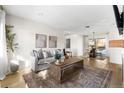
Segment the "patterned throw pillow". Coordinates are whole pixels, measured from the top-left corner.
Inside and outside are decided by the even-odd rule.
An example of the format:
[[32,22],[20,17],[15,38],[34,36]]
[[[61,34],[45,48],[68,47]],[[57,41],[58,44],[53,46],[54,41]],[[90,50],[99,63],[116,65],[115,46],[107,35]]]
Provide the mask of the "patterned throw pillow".
[[38,52],[39,54],[38,55],[38,59],[44,59],[44,57],[42,49],[41,48]]
[[53,57],[54,56],[50,51],[46,51],[47,55],[47,57]]
[[40,59],[44,59],[44,56],[41,48],[39,51],[33,50],[33,53],[36,58],[38,58],[38,61]]
[[37,51],[35,50],[33,50],[33,55],[37,58],[38,58],[38,54],[39,55]]

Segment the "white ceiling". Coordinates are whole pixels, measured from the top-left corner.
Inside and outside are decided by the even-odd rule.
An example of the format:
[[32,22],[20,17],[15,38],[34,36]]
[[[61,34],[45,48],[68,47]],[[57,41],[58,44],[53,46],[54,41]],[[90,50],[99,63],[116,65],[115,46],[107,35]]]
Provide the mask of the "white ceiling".
[[91,28],[95,26],[100,26],[104,27],[112,25],[114,22],[114,13],[112,7],[113,6],[107,5],[109,6],[101,5],[102,6],[98,5],[71,5],[65,6],[67,5],[59,6],[23,6],[19,5],[17,6],[13,5],[11,6],[4,6],[4,7],[7,12],[7,14],[16,16],[32,20],[39,22],[41,22],[49,25],[53,27],[61,30],[68,31],[79,29],[87,29],[84,27],[88,25],[92,27]]

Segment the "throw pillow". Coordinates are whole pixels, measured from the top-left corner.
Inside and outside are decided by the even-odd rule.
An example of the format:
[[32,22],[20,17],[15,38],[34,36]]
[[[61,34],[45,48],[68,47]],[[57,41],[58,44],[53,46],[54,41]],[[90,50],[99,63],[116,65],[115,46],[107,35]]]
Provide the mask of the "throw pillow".
[[37,52],[39,53],[38,58],[40,59],[44,59],[44,57],[42,49],[41,49]]
[[39,54],[36,50],[33,50],[33,54],[37,59]]
[[47,53],[47,57],[53,57],[52,53],[49,51],[45,52]]

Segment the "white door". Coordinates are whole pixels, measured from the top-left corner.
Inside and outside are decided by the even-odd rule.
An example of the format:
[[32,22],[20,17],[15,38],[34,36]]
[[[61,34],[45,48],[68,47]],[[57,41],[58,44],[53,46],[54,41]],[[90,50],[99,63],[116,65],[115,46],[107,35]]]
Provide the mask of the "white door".
[[88,39],[89,40],[87,35],[84,35],[83,38],[83,55],[85,56],[87,52],[88,46],[88,41],[89,43]]

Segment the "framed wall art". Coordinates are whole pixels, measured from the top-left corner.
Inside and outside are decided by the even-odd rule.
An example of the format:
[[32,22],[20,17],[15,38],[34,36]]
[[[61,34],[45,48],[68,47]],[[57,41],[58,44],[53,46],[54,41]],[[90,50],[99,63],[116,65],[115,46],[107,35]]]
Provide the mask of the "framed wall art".
[[57,48],[57,36],[49,36],[49,48]]
[[66,39],[66,48],[70,48],[70,39]]
[[36,36],[36,48],[46,48],[47,46],[47,36],[43,34],[36,34],[35,38]]

